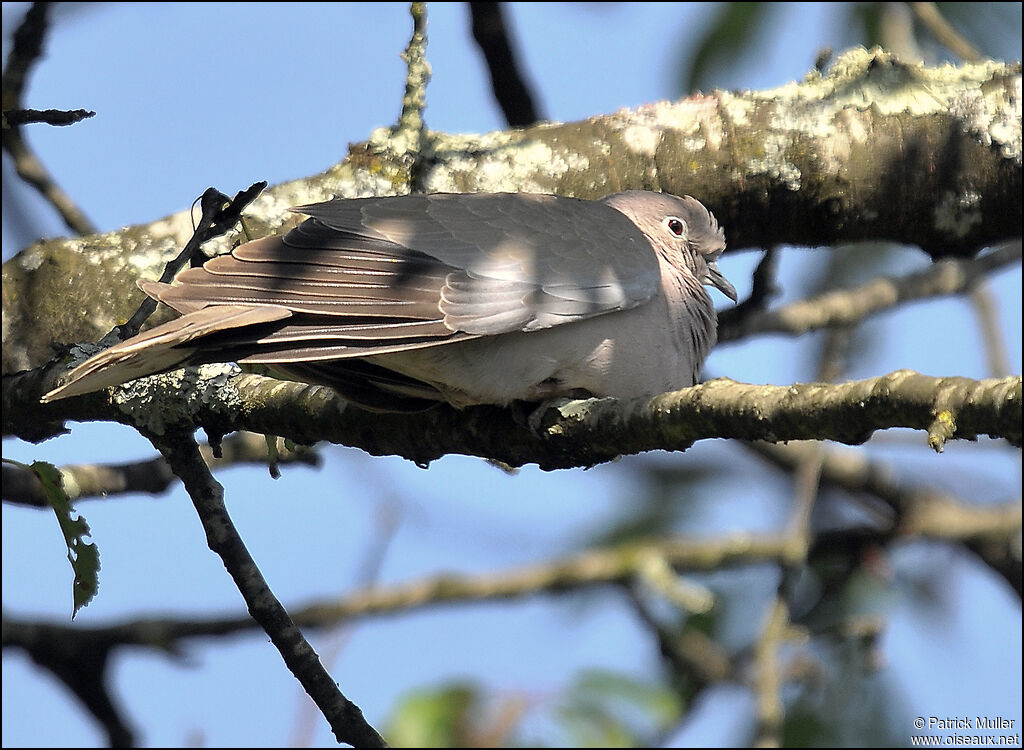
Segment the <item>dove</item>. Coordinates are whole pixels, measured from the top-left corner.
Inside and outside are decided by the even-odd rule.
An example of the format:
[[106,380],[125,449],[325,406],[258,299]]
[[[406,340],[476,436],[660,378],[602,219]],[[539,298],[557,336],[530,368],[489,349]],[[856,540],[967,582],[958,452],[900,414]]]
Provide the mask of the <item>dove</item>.
[[329,386],[352,404],[374,411],[419,411],[444,401],[460,409],[469,405],[544,401],[559,397],[647,397],[696,384],[716,336],[717,315],[707,285],[736,302],[736,291],[717,268],[726,240],[714,216],[696,198],[644,191],[625,191],[593,201],[548,195],[515,193],[423,194],[376,198],[337,199],[293,209],[310,217],[286,234],[254,240],[179,274],[176,285],[139,280],[143,292],[182,314],[93,356],[70,372],[63,384],[42,397],[47,403],[190,365],[226,362],[265,367],[279,377]]

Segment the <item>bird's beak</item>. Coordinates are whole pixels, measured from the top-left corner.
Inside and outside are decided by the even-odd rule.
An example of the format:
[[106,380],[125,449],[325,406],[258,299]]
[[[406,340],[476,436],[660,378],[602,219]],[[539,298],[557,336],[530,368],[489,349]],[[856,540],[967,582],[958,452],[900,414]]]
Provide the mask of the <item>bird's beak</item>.
[[701,282],[707,285],[710,285],[717,289],[735,303],[738,301],[738,296],[735,288],[724,276],[717,267],[717,261],[713,261],[707,264],[707,272]]

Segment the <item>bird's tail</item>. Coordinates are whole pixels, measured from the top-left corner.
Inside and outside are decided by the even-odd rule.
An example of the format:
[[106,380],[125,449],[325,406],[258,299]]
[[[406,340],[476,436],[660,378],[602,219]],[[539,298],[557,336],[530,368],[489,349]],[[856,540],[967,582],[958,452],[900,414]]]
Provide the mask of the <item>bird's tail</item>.
[[103,351],[88,359],[69,373],[62,385],[44,395],[41,400],[45,403],[86,393],[121,384],[137,378],[173,370],[191,363],[197,348],[188,346],[189,342],[212,333],[284,319],[291,314],[289,310],[280,306],[212,305],[186,314]]

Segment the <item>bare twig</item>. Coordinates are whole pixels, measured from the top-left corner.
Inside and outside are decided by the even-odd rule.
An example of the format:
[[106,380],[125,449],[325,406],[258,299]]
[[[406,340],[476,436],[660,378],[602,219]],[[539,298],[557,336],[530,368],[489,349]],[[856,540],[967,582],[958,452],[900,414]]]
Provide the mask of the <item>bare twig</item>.
[[980,278],[971,288],[969,298],[976,315],[980,327],[990,376],[1001,377],[1011,372],[1008,355],[1005,344],[1005,338],[1002,333],[999,313],[995,298],[986,279]]
[[[778,747],[782,745],[785,705],[782,694],[786,672],[781,663],[781,648],[794,632],[790,625],[794,594],[801,575],[808,567],[815,538],[812,526],[812,513],[819,494],[826,457],[825,445],[815,442],[790,467],[794,480],[795,494],[792,513],[786,528],[787,556],[780,562],[781,574],[775,602],[754,647],[755,676],[754,689],[756,697],[754,747]],[[851,325],[843,325],[828,330],[819,352],[817,374],[822,381],[829,382],[840,378],[845,370],[852,331]],[[831,275],[837,262],[835,254],[830,259],[826,275]]]
[[[630,602],[641,621],[656,636],[661,655],[676,676],[687,680],[686,704],[690,703],[697,693],[706,686],[727,681],[733,678],[733,665],[727,651],[698,628],[684,625],[679,629],[666,628],[653,614],[638,594],[634,585],[625,587]],[[651,742],[650,747],[658,746]]]
[[734,306],[718,313],[719,319],[719,336],[721,341],[722,330],[732,328],[742,328],[742,321],[753,315],[764,312],[773,298],[778,294],[776,282],[777,262],[779,254],[777,247],[773,246],[765,249],[764,253],[752,275],[752,287],[750,295],[745,300]]
[[[438,605],[507,600],[539,595],[569,593],[585,587],[613,584],[634,584],[645,559],[652,554],[663,556],[675,569],[702,571],[714,570],[725,566],[780,559],[784,553],[784,540],[777,536],[737,534],[713,539],[677,536],[616,547],[592,550],[543,564],[532,565],[491,575],[438,575],[407,583],[385,587],[375,586],[340,597],[317,601],[292,609],[294,622],[305,628],[324,628],[369,617],[404,613]],[[67,628],[68,632],[88,632],[102,642],[112,642],[125,645],[145,645],[173,651],[177,640],[194,637],[224,636],[254,628],[259,624],[249,616],[230,616],[203,620],[160,618],[138,620],[110,626]],[[200,481],[205,488],[213,478]],[[210,485],[209,492],[222,493]],[[221,547],[229,542],[215,542]]]
[[[374,531],[365,550],[361,561],[356,570],[355,580],[358,588],[371,589],[376,583],[401,519],[399,503],[383,500],[376,508]],[[316,714],[308,701],[303,700],[300,707],[295,731],[290,746],[295,747],[312,747],[314,743],[313,733],[316,726]],[[327,643],[321,646],[323,663],[330,666],[335,664],[350,639],[354,629],[343,624],[328,633]]]
[[83,120],[95,116],[95,112],[81,109],[73,110],[64,110],[50,109],[44,110],[25,109],[3,110],[4,128],[33,123],[39,123],[57,126],[65,126],[75,124]]
[[[824,457],[824,448],[816,442],[792,468],[795,490],[792,513],[785,531],[785,556],[780,561],[781,574],[776,599],[754,646],[754,691],[756,698],[754,747],[781,747],[785,706],[782,695],[784,684],[784,670],[780,652],[789,635],[791,604],[795,583],[806,566],[813,539],[811,515],[818,496]],[[820,370],[827,370],[831,365],[827,342]]]
[[797,335],[821,328],[858,323],[870,316],[910,301],[963,293],[972,289],[980,277],[1021,259],[1021,242],[1013,241],[971,260],[947,259],[938,261],[926,270],[897,278],[884,277],[853,287],[835,290],[764,313],[738,316],[728,309],[719,315],[719,342],[735,341],[755,334],[778,333]]
[[407,133],[420,133],[424,128],[423,113],[426,106],[426,88],[431,76],[431,68],[426,59],[427,32],[427,10],[426,3],[414,2],[409,5],[414,27],[410,42],[401,56],[407,65],[406,87],[402,102],[402,109],[396,130]]
[[[821,474],[822,484],[849,492],[855,497],[867,496],[883,504],[883,509],[873,508],[881,536],[916,536],[962,543],[1011,585],[1018,596],[1022,595],[1020,546],[1017,540],[1020,535],[1022,512],[1020,498],[994,507],[967,503],[937,488],[913,485],[900,481],[891,467],[851,450],[830,449],[825,452]],[[749,449],[788,471],[802,464],[818,445],[798,442],[778,446],[759,442],[748,445]]]
[[[164,283],[169,283],[184,266],[189,263],[203,243],[228,231],[239,221],[241,213],[250,202],[255,199],[268,184],[262,180],[237,193],[232,200],[212,187],[206,190],[200,199],[202,214],[200,221],[192,237],[178,256],[166,265],[158,281]],[[116,327],[100,341],[101,345],[111,345],[136,335],[147,318],[155,311],[158,304],[156,300],[147,297],[129,320],[122,325]]]
[[75,203],[59,186],[25,140],[19,124],[11,119],[8,113],[17,120],[16,110],[23,110],[22,101],[25,87],[30,71],[41,55],[48,27],[49,2],[34,2],[16,32],[0,83],[2,94],[2,107],[5,118],[2,140],[3,147],[11,156],[17,173],[55,207],[69,229],[80,235],[93,234],[97,229]]
[[524,80],[513,46],[510,41],[501,2],[475,2],[469,2],[473,36],[483,54],[490,76],[493,93],[510,127],[525,127],[541,119],[529,89]]
[[384,740],[365,720],[359,708],[344,696],[288,613],[273,594],[234,527],[223,501],[223,489],[210,474],[190,434],[180,433],[167,436],[147,435],[183,482],[203,523],[210,548],[220,556],[242,595],[253,618],[261,625],[281,654],[288,667],[327,720],[338,740],[357,747],[386,747]]
[[426,89],[432,74],[431,67],[426,57],[427,39],[427,4],[423,2],[411,2],[410,11],[413,22],[413,30],[408,45],[401,55],[407,66],[406,80],[401,113],[397,122],[391,129],[385,141],[379,143],[382,153],[396,171],[391,181],[397,186],[404,183],[404,190],[413,192],[425,190],[422,183],[428,160],[424,158],[427,145],[428,132],[424,116],[426,105]]
[[789,612],[784,599],[780,596],[776,600],[768,615],[755,649],[754,661],[755,665],[754,690],[756,696],[755,717],[756,723],[753,747],[781,747],[784,715],[784,707],[782,699],[783,675],[780,650],[787,637],[789,628]]
[[[587,587],[610,585],[635,586],[640,579],[640,569],[652,555],[660,557],[678,571],[708,571],[765,561],[784,562],[794,555],[790,536],[783,534],[746,535],[739,534],[710,539],[686,536],[677,536],[588,551],[546,563],[518,568],[491,575],[441,575],[387,587],[373,587],[338,598],[316,601],[293,609],[293,621],[303,627],[323,628],[368,617],[399,614],[439,605],[502,601],[544,594],[566,594]],[[855,536],[857,545],[885,543],[897,535],[949,540],[964,539],[979,543],[1008,538],[1020,525],[1020,503],[990,510],[961,507],[953,515],[909,514],[898,530],[864,530],[854,535],[820,537],[810,555],[833,549],[841,538]],[[67,628],[70,638],[74,632],[88,632],[100,642],[147,646],[173,650],[179,639],[203,636],[223,636],[251,629],[256,625],[252,618],[235,616],[209,619],[145,619],[99,628]],[[723,673],[717,656],[714,665],[710,661],[700,669],[716,675]],[[829,477],[836,470],[828,457],[823,464],[823,477]]]
[[910,2],[909,6],[915,18],[931,33],[934,38],[963,60],[970,61],[979,61],[982,57],[979,51],[958,32],[943,16],[934,2]]

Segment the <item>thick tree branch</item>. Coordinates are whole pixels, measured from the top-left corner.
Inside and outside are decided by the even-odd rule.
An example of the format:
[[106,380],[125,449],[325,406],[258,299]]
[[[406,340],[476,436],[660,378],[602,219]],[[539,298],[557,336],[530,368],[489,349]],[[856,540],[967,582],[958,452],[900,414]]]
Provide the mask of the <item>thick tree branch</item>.
[[910,2],[908,5],[916,18],[931,34],[938,41],[956,55],[965,60],[979,60],[981,56],[977,49],[972,45],[944,18],[934,2]]
[[522,426],[511,410],[478,406],[460,411],[443,406],[415,415],[371,414],[349,405],[329,389],[239,373],[227,366],[207,366],[134,381],[116,389],[44,405],[37,400],[54,381],[36,371],[3,379],[3,434],[36,441],[61,433],[64,419],[79,421],[118,421],[152,433],[203,426],[213,436],[241,429],[288,438],[304,445],[324,440],[363,449],[374,455],[398,455],[424,465],[449,453],[483,456],[517,466],[534,462],[547,469],[594,465],[623,455],[658,449],[686,450],[694,441],[714,437],[777,442],[813,439],[860,444],[878,430],[901,427],[928,431],[928,440],[937,450],[949,438],[970,439],[983,434],[1021,445],[1021,376],[976,381],[960,377],[935,378],[904,370],[881,377],[839,384],[755,385],[720,379],[646,400],[620,402],[613,399],[556,402],[535,416],[538,432]]
[[[470,137],[426,132],[414,187],[431,192],[506,191],[548,192],[592,198],[623,189],[640,188],[694,195],[716,212],[732,249],[788,243],[816,246],[867,239],[884,239],[921,246],[933,254],[972,255],[979,249],[1021,234],[1021,154],[1020,67],[991,62],[934,68],[907,65],[884,53],[856,50],[839,57],[826,77],[812,72],[805,81],[770,91],[714,94],[595,117],[576,123],[540,125],[519,131]],[[138,306],[134,283],[139,274],[155,279],[163,263],[191,235],[187,213],[151,224],[74,241],[56,240],[34,246],[3,265],[3,373],[35,367],[50,359],[52,342],[94,341]],[[298,221],[285,208],[332,197],[390,193],[414,188],[406,151],[394,148],[392,129],[383,129],[352,149],[348,159],[319,176],[276,186],[262,194],[248,213],[256,237],[286,228]],[[229,238],[214,246],[215,252],[230,247]]]

